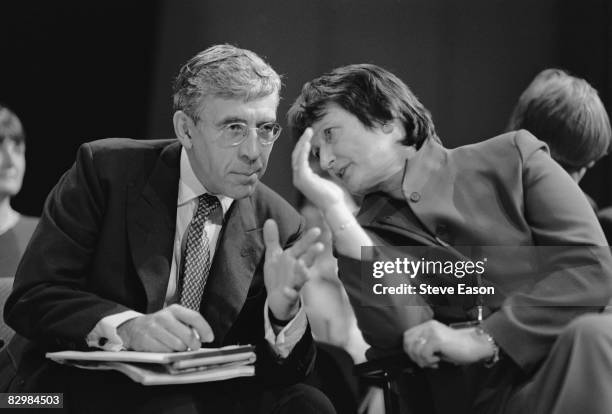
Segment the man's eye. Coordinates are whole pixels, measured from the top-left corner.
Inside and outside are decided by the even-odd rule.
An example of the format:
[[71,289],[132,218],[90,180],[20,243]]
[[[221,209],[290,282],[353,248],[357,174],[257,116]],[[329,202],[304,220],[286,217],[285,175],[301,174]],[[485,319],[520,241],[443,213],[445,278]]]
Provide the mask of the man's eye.
[[243,129],[243,125],[241,124],[229,124],[227,127],[228,130],[233,131],[239,131]]

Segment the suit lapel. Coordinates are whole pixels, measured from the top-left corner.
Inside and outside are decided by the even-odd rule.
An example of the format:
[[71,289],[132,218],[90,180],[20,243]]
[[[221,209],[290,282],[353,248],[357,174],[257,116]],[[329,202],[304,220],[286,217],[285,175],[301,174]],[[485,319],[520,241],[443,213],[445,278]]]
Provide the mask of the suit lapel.
[[221,345],[227,333],[236,320],[246,300],[251,282],[264,253],[264,248],[262,230],[258,225],[250,198],[235,200],[226,217],[219,240],[202,301],[201,312],[212,328],[215,335],[215,344]]
[[[162,152],[147,182],[143,185],[136,180],[128,183],[128,205],[127,209],[128,225],[128,236],[135,268],[145,290],[147,300],[146,313],[154,312],[162,308],[164,303],[170,272],[176,220],[176,207],[178,192],[180,145],[177,141],[165,147]],[[137,190],[142,188],[141,193]]]

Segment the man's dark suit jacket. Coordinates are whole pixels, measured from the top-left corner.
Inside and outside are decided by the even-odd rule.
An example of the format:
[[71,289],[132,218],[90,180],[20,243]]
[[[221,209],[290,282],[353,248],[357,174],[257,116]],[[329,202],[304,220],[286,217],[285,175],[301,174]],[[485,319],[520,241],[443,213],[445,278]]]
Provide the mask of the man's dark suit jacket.
[[[14,289],[5,306],[6,321],[19,333],[0,358],[0,364],[16,370],[9,389],[16,391],[35,390],[52,377],[55,365],[43,359],[44,351],[87,348],[85,337],[103,317],[130,309],[149,314],[163,308],[173,253],[179,176],[180,144],[174,140],[141,141],[122,139],[107,139],[80,146],[75,164],[60,180],[47,199],[40,223],[18,269]],[[296,211],[283,199],[260,182],[251,196],[234,202],[225,217],[200,310],[214,331],[214,346],[240,343],[257,345],[257,376],[259,382],[288,383],[300,380],[311,368],[315,352],[309,329],[286,360],[276,359],[264,337],[263,307],[266,297],[263,275],[264,249],[262,227],[266,219],[273,218],[278,224],[281,245],[288,246],[298,238],[302,230],[302,220]]]

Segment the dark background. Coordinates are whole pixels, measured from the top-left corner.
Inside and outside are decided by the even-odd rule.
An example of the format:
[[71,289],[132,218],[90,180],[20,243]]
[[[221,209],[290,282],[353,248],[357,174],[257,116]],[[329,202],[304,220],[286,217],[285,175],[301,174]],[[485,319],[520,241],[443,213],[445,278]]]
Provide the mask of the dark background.
[[[287,109],[304,82],[339,65],[361,62],[377,63],[400,75],[433,113],[439,135],[449,148],[479,141],[501,132],[520,93],[536,73],[547,67],[562,67],[587,80],[598,90],[607,107],[612,107],[611,5],[605,0],[376,0],[339,0],[203,1],[157,0],[151,1],[107,0],[100,2],[67,1],[60,2],[38,1],[3,2],[1,9],[0,39],[0,100],[13,108],[25,125],[27,136],[27,171],[23,189],[12,205],[22,213],[38,215],[48,191],[73,161],[78,144],[92,139],[115,136],[142,138],[172,137],[171,81],[182,64],[194,54],[215,43],[229,43],[248,48],[265,57],[284,78],[285,86],[278,117],[283,121]],[[294,143],[286,132],[276,145],[264,181],[294,203],[297,195],[291,184],[290,153]],[[586,175],[581,186],[603,206],[612,204],[612,165],[608,156]]]

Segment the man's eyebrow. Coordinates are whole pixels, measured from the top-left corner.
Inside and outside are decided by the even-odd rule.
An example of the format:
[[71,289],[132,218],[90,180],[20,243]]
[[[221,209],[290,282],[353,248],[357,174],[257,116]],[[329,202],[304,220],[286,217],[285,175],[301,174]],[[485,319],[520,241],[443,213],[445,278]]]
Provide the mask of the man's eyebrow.
[[243,118],[237,117],[232,116],[232,117],[225,118],[216,123],[217,127],[222,127],[229,124],[236,123],[240,123],[247,124],[247,120]]
[[[248,125],[248,121],[246,119],[232,116],[232,117],[225,118],[215,124],[219,127],[221,127],[234,123],[240,123]],[[276,118],[272,117],[260,121],[255,125],[258,127],[264,124],[276,122]]]
[[273,123],[277,122],[275,116],[274,118],[270,118],[264,119],[257,123],[256,125],[259,126],[264,125],[262,124]]

